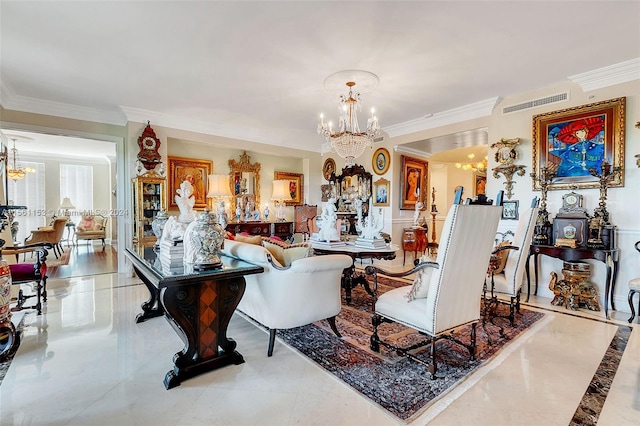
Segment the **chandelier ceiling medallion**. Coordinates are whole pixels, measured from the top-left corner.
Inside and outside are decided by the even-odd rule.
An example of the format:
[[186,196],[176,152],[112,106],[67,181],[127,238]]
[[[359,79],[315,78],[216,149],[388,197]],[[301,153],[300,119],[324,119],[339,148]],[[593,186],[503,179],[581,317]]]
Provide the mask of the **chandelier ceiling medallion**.
[[[346,167],[355,166],[355,159],[361,155],[367,147],[372,147],[374,139],[380,135],[381,130],[373,109],[371,111],[371,116],[367,121],[366,131],[362,132],[359,127],[357,116],[357,111],[363,110],[359,94],[370,91],[377,86],[379,80],[375,74],[366,71],[356,70],[348,70],[335,73],[326,78],[324,82],[325,88],[332,91],[336,89],[336,84],[346,84],[348,88],[348,95],[340,95],[339,110],[339,123],[334,132],[332,122],[325,122],[323,114],[320,115],[320,122],[317,128],[317,132],[325,137],[332,151],[336,152],[340,157],[344,158]],[[359,91],[354,94],[353,90],[358,82]]]
[[18,160],[18,153],[17,149],[15,145],[16,140],[20,140],[29,141],[34,139],[21,136],[11,135],[6,135],[12,142],[12,148],[10,149],[10,153],[4,155],[3,159],[5,159],[7,163],[6,170],[8,178],[15,181],[19,180],[24,179],[27,173],[31,173],[35,172],[35,169],[28,167],[22,167]]
[[482,160],[478,162],[474,162],[475,154],[471,153],[467,155],[468,160],[467,163],[456,163],[455,166],[456,168],[460,168],[466,171],[469,170],[475,172],[480,172],[484,173],[487,169],[488,156],[485,156]]

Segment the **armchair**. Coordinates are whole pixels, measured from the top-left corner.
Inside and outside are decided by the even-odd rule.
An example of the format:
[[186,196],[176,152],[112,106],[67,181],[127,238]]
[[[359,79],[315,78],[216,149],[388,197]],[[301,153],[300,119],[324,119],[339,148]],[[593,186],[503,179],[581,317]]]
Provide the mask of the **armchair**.
[[27,245],[33,245],[46,243],[50,244],[53,248],[54,255],[57,257],[62,254],[63,249],[60,243],[62,239],[68,218],[63,216],[61,217],[56,217],[51,226],[46,226],[40,227],[36,230],[31,231],[31,235],[25,239],[24,244]]
[[[390,348],[428,366],[432,379],[437,372],[436,351],[436,341],[440,338],[445,337],[465,346],[474,360],[475,354],[475,327],[480,318],[480,304],[482,288],[502,208],[498,206],[468,205],[454,204],[450,209],[445,221],[439,245],[436,263],[425,262],[408,271],[401,273],[391,273],[370,265],[365,270],[368,275],[373,275],[374,286],[373,307],[374,314],[372,319],[373,331],[370,342],[371,350],[378,352],[380,345]],[[417,330],[428,337],[430,363],[426,363],[408,352],[416,347],[399,348],[381,340],[378,334],[378,326],[384,322],[396,322]],[[377,291],[377,273],[393,277],[405,276],[417,272],[413,286],[405,286],[386,292],[378,298]],[[453,330],[471,323],[471,343],[467,345],[449,335]]]
[[264,273],[246,276],[246,289],[237,309],[269,329],[269,343],[267,355],[272,356],[277,329],[287,329],[309,324],[326,318],[336,335],[340,336],[335,323],[335,316],[341,311],[341,277],[344,269],[351,266],[352,260],[348,255],[332,255],[312,257],[306,257],[292,261],[289,266],[283,267],[274,259],[266,248],[261,246],[237,241],[225,240],[222,253],[263,267]]
[[101,215],[84,215],[82,219],[78,225],[76,225],[75,239],[77,246],[77,241],[82,239],[87,241],[91,240],[100,239],[102,242],[102,246],[105,247],[106,230],[107,226],[108,218]]

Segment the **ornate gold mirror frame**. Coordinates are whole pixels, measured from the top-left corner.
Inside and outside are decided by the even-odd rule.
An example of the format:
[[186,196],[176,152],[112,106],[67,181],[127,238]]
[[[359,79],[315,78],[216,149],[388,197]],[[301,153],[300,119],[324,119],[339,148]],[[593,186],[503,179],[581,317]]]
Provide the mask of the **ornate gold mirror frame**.
[[[248,156],[245,150],[240,156],[240,161],[238,162],[232,159],[228,161],[230,171],[229,176],[231,194],[234,194],[231,201],[231,206],[233,214],[235,214],[238,198],[242,199],[243,203],[242,207],[244,208],[244,202],[248,201],[245,197],[253,197],[255,209],[260,210],[260,163],[255,163],[251,164],[249,154]],[[252,173],[254,177],[254,194],[242,194],[239,189],[242,177],[242,173]]]

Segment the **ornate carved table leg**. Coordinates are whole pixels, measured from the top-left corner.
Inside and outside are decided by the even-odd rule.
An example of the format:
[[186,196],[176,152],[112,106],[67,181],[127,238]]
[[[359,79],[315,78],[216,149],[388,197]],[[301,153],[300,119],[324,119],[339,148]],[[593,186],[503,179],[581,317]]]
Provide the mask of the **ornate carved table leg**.
[[242,355],[235,350],[237,342],[227,337],[227,328],[231,318],[245,290],[245,281],[243,277],[224,279],[206,280],[197,285],[172,286],[162,289],[160,296],[168,320],[185,344],[184,348],[173,356],[174,368],[165,375],[164,384],[167,390],[177,386],[184,380],[199,374],[231,364],[240,364],[244,362]]
[[149,291],[150,295],[149,299],[141,305],[143,312],[137,315],[135,321],[137,324],[145,321],[148,319],[160,316],[164,313],[159,303],[159,291],[134,265],[134,269],[137,275],[145,285]]

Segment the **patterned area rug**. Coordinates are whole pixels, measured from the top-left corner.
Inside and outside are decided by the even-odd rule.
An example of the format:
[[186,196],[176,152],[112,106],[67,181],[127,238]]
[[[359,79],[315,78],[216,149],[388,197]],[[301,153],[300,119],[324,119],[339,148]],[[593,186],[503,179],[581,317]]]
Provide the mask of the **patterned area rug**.
[[[350,306],[343,302],[343,308],[337,319],[338,328],[344,339],[335,336],[325,321],[293,329],[278,331],[279,338],[291,347],[303,354],[377,404],[402,420],[408,420],[419,414],[486,362],[508,343],[542,317],[543,313],[523,309],[516,318],[515,327],[510,327],[508,319],[494,318],[493,322],[480,323],[477,327],[477,340],[476,359],[472,362],[466,349],[446,339],[438,340],[436,346],[438,361],[437,379],[432,380],[426,366],[382,347],[379,355],[369,349],[369,339],[372,333],[371,316],[371,297],[359,286],[352,293],[353,300]],[[381,339],[402,347],[427,339],[413,330],[395,323],[381,325],[378,329]],[[378,287],[381,292],[408,284],[380,276]],[[469,343],[471,325],[456,331],[455,336],[462,341]],[[427,360],[428,346],[411,352],[418,357]],[[508,314],[508,306],[499,306],[500,314]]]

